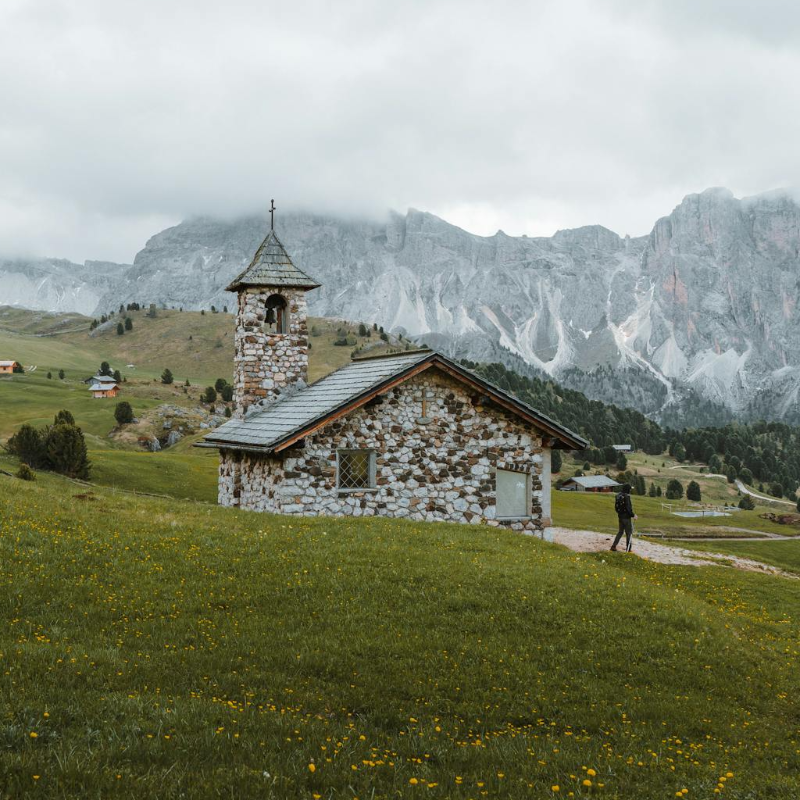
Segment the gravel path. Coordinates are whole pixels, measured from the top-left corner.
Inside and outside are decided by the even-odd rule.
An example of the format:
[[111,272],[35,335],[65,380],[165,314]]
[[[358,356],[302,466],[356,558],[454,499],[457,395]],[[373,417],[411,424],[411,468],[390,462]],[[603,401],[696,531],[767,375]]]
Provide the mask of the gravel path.
[[[666,564],[700,566],[732,566],[743,570],[766,573],[796,579],[800,577],[777,568],[754,560],[728,554],[702,552],[657,543],[634,538],[632,554],[644,559]],[[558,527],[549,528],[546,538],[578,552],[599,552],[608,551],[608,558],[624,558],[629,555],[621,551],[615,553],[609,552],[614,536],[593,531],[569,529]]]
[[773,503],[779,503],[792,506],[797,505],[791,501],[783,500],[778,498],[766,496],[752,491],[740,480],[736,478],[735,483],[737,487],[742,493],[747,494],[754,498]]

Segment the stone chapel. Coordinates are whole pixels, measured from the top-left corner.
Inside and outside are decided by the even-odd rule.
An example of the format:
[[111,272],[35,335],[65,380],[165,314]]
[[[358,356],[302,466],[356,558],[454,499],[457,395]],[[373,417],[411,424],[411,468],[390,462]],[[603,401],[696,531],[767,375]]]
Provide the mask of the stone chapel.
[[429,349],[360,358],[308,386],[308,345],[306,293],[320,286],[294,264],[272,229],[249,265],[227,288],[238,295],[235,335],[234,392],[235,412],[232,419],[204,437],[199,446],[219,449],[219,504],[257,511],[310,516],[324,515],[383,516],[419,520],[494,525],[536,533],[550,524],[550,454],[552,449],[585,449],[587,441],[448,358]]

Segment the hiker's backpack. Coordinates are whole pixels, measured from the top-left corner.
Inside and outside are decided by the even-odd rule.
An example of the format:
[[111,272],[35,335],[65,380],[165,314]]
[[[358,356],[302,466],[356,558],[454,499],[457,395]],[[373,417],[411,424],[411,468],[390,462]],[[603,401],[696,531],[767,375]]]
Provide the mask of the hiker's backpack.
[[615,510],[618,515],[623,515],[627,514],[626,495],[621,492],[616,495],[615,502]]

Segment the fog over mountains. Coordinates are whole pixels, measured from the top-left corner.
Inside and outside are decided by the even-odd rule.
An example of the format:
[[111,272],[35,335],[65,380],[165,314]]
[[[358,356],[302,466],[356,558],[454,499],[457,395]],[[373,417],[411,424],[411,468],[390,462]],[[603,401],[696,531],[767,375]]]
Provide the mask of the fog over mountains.
[[[475,236],[427,213],[412,210],[380,222],[359,222],[302,213],[278,216],[275,229],[297,264],[324,285],[308,296],[312,314],[376,323],[420,338],[450,353],[478,361],[501,360],[518,369],[548,374],[595,397],[637,407],[663,420],[764,416],[794,421],[800,420],[800,207],[788,193],[776,192],[739,200],[722,188],[687,196],[673,212],[657,221],[648,237],[624,238],[598,225],[559,232],[550,237]],[[197,309],[234,304],[223,286],[248,263],[269,225],[262,217],[228,222],[198,217],[154,235],[130,266],[88,261],[84,266],[58,260],[0,261],[0,304],[98,314],[134,300]]]

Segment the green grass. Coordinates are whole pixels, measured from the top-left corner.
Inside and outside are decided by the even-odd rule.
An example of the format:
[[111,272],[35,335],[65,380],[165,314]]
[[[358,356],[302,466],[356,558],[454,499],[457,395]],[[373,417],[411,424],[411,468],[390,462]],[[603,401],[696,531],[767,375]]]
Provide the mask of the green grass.
[[[74,314],[48,314],[0,306],[0,359],[16,359],[26,367],[36,364],[38,372],[65,370],[68,378],[79,380],[94,373],[104,359],[128,377],[158,378],[165,368],[170,368],[178,381],[183,382],[188,377],[193,384],[211,385],[219,377],[232,381],[234,321],[233,315],[159,310],[155,318],[148,317],[146,311],[130,312],[134,329],[118,337],[115,324],[89,336],[90,318]],[[319,335],[311,337],[309,376],[312,381],[349,362],[353,348],[333,346],[337,330],[343,327],[356,334],[357,324],[309,317],[309,329],[315,328]],[[357,337],[359,345],[379,342],[375,332],[371,337]]]
[[216,451],[202,450],[175,452],[171,450],[154,453],[139,451],[91,451],[90,456],[92,463],[92,482],[121,489],[143,493],[162,494],[185,499],[213,503],[217,502],[218,458]]
[[756,542],[691,542],[686,545],[693,549],[723,553],[744,557],[770,564],[790,572],[800,573],[800,540],[769,540]]
[[[742,528],[757,532],[774,533],[785,535],[800,535],[798,528],[774,523],[758,516],[767,509],[760,505],[753,511],[740,511],[732,513],[729,517],[684,518],[675,516],[661,507],[665,500],[634,495],[632,500],[638,519],[635,524],[638,533],[642,535],[649,533],[664,534],[668,537],[683,536],[746,536],[747,534],[725,531],[726,527]],[[587,529],[608,533],[617,533],[618,523],[614,508],[614,494],[553,491],[552,498],[554,524],[568,528]]]
[[710,797],[726,773],[723,798],[797,798],[800,582],[720,568],[668,567],[631,558],[608,561],[601,555],[581,555],[511,532],[484,527],[415,524],[386,520],[286,518],[81,488],[55,476],[41,474],[32,485],[0,474],[0,797],[230,798],[511,798],[582,797],[633,798]]

